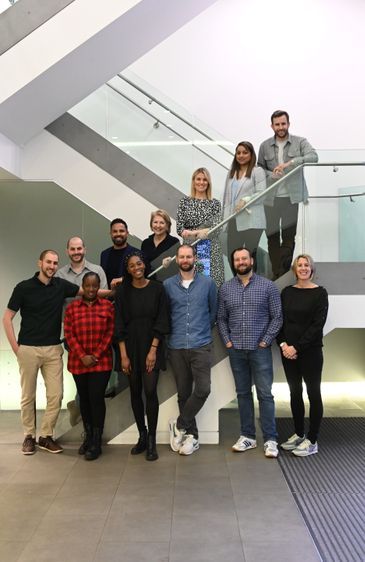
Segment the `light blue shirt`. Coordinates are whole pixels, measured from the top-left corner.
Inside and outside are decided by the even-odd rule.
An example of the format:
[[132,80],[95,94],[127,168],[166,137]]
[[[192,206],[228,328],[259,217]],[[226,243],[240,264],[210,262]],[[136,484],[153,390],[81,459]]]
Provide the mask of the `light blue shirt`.
[[195,349],[211,343],[212,339],[211,330],[216,320],[217,304],[217,289],[213,280],[200,274],[196,273],[193,280],[187,289],[182,284],[182,279],[180,273],[164,281],[164,286],[167,296],[169,304],[171,319],[171,330],[168,343],[169,348],[174,349]]

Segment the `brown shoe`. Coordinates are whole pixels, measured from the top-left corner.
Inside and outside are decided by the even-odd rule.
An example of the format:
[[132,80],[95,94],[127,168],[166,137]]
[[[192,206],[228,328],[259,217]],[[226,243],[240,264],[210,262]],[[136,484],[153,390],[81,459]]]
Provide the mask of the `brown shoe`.
[[22,453],[26,455],[33,455],[36,451],[36,440],[29,434],[30,435],[26,435],[22,445]]
[[50,435],[46,437],[39,437],[38,444],[39,448],[47,451],[51,453],[55,454],[63,452],[63,448],[55,441],[53,439]]

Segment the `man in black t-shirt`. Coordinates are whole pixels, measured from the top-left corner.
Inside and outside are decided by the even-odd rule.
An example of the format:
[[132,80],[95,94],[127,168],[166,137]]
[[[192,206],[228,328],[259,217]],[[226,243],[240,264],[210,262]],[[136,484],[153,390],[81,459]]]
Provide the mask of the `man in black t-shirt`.
[[[38,370],[41,369],[46,389],[46,408],[41,425],[38,446],[52,453],[62,453],[62,447],[53,440],[53,433],[60,410],[63,393],[63,364],[62,359],[63,349],[60,342],[63,303],[65,298],[74,297],[81,291],[79,286],[63,279],[54,277],[58,267],[59,258],[56,251],[46,250],[41,253],[38,263],[39,271],[31,278],[17,284],[13,291],[3,318],[4,327],[9,343],[18,360],[21,384],[21,414],[25,437],[22,448],[23,454],[34,454],[36,442],[36,391]],[[22,319],[17,340],[14,332],[13,319],[19,310]]]

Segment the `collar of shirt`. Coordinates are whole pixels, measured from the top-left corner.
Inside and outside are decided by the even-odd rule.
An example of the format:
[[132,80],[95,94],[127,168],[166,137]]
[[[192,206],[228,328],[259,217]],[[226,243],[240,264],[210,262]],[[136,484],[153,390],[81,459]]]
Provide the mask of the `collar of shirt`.
[[[284,146],[286,146],[287,143],[291,144],[292,143],[292,139],[290,133],[289,133]],[[276,137],[275,135],[274,135],[271,140],[271,143],[269,143],[273,146],[277,146]]]
[[[80,307],[85,306],[89,307],[89,305],[85,302],[83,298],[82,297],[74,301],[75,305],[76,306]],[[96,305],[97,306],[101,304],[102,304],[100,299],[98,296],[92,303],[92,307]]]

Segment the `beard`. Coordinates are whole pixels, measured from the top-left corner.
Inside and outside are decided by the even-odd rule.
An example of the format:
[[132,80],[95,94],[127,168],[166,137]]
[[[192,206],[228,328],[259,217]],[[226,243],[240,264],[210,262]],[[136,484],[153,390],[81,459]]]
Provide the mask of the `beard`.
[[179,264],[179,269],[180,269],[185,272],[188,272],[194,269],[195,263],[188,263],[180,265]]
[[252,270],[253,265],[245,266],[242,265],[235,268],[235,273],[239,275],[248,275]]

